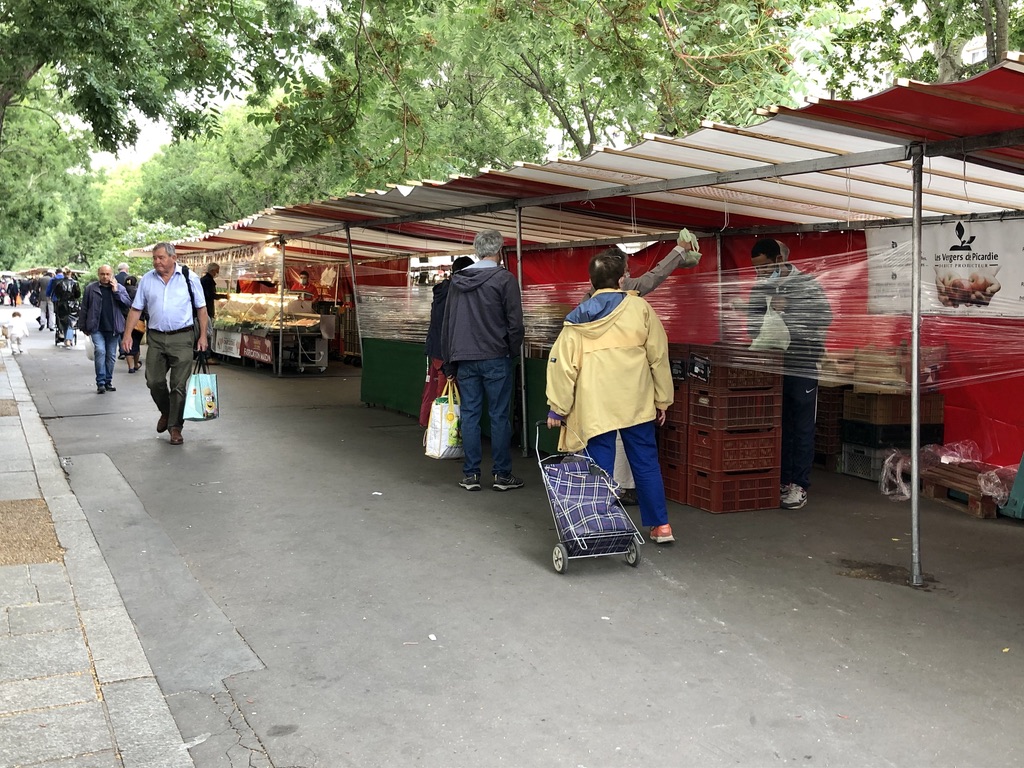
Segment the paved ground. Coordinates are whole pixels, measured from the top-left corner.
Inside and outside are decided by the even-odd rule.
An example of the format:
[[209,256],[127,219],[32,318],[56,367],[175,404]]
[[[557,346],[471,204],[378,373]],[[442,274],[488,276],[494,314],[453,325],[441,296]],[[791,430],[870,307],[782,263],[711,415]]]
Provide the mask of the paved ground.
[[[1022,527],[1011,521],[978,521],[930,502],[923,503],[924,569],[934,581],[922,591],[901,584],[909,561],[908,506],[888,502],[863,480],[820,474],[806,509],[716,516],[673,505],[669,514],[680,543],[670,548],[645,547],[645,561],[634,571],[620,557],[571,562],[570,574],[557,577],[548,562],[555,534],[534,463],[522,458],[514,469],[529,481],[522,491],[467,493],[458,488],[459,464],[422,458],[419,429],[407,417],[358,404],[358,370],[336,367],[326,376],[274,377],[267,371],[220,365],[222,419],[186,427],[181,448],[154,432],[156,412],[140,375],[117,374],[118,392],[97,396],[83,351],[54,349],[46,336],[16,361],[56,450],[40,471],[59,480],[58,455],[78,504],[123,604],[139,642],[180,735],[198,768],[392,766],[816,766],[1012,766],[1022,761]],[[7,725],[18,715],[0,715],[0,750],[22,742]],[[65,571],[77,598],[76,572],[69,562]],[[26,435],[39,422],[22,413]],[[52,763],[80,768],[105,762]]]

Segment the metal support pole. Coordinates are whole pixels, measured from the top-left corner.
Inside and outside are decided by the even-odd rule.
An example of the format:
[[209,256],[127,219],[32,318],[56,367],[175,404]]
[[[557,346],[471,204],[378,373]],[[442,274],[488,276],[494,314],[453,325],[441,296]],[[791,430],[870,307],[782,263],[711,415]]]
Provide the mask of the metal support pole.
[[[521,439],[522,455],[525,459],[529,454],[528,417],[525,360],[525,343],[520,350],[520,388],[522,427],[522,435]],[[522,260],[523,256],[522,245],[522,208],[516,207],[516,244],[517,278],[521,295],[523,291],[523,271]]]
[[922,189],[924,152],[922,145],[913,145],[912,150],[913,205],[912,248],[911,331],[912,340],[911,359],[911,491],[912,543],[911,586],[918,587],[923,586],[920,550],[920,522],[919,511],[920,469],[919,462],[920,440],[920,363],[920,344],[922,257]]
[[350,227],[346,226],[344,230],[345,234],[351,278],[353,310],[355,321],[356,332],[360,342],[360,357],[362,357],[362,339],[359,319],[358,306],[358,299],[354,256],[351,241],[351,232]]
[[284,307],[286,278],[285,263],[285,253],[286,249],[285,238],[279,240],[281,254],[279,291],[280,303],[278,321],[279,325],[278,334],[277,375],[280,378],[283,374],[283,348],[284,326]]

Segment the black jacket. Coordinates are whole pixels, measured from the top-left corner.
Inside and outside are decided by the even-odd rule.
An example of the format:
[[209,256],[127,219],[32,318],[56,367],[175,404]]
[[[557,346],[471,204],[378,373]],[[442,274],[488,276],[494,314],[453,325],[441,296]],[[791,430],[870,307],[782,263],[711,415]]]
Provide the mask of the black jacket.
[[426,339],[425,350],[426,356],[433,359],[443,359],[442,329],[447,299],[450,287],[450,278],[446,278],[433,286],[429,325]]
[[524,334],[524,326],[521,293],[515,277],[505,268],[480,267],[473,265],[453,275],[447,298],[442,329],[442,358],[445,363],[453,363],[509,357],[516,358],[520,355]]
[[209,318],[212,322],[215,316],[215,302],[218,296],[217,294],[215,278],[207,271],[200,280],[203,289],[206,306]]

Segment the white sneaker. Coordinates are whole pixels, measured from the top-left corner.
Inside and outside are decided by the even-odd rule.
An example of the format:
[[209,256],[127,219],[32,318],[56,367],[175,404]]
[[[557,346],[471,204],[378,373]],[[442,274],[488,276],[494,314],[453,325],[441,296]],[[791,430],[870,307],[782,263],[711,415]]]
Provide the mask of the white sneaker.
[[786,492],[782,497],[780,506],[784,509],[798,509],[803,507],[807,502],[807,493],[805,489],[796,484],[791,484]]

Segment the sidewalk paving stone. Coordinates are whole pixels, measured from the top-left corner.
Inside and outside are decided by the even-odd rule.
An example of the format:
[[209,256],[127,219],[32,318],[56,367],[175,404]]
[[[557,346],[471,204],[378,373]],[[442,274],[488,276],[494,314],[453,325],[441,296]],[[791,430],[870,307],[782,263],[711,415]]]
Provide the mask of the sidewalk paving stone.
[[0,659],[5,659],[0,671],[0,681],[37,678],[58,674],[65,674],[83,671],[91,671],[91,665],[81,630],[75,630],[24,635],[15,635],[0,638]]
[[23,635],[80,628],[80,622],[77,610],[73,603],[38,603],[34,605],[13,606],[8,609],[11,635]]
[[113,743],[101,702],[90,703],[36,710],[0,719],[0,766],[35,765],[42,761],[69,758],[112,749]]
[[82,617],[92,654],[97,677],[101,684],[149,676],[152,672],[130,617],[122,605],[108,608],[83,611]]
[[0,683],[0,715],[5,715],[32,710],[72,705],[96,701],[98,697],[95,679],[88,673],[59,675],[28,680],[17,680]]
[[155,680],[150,678],[108,684],[103,686],[104,695],[110,720],[117,734],[118,748],[125,768],[194,768],[194,764],[183,743],[179,732],[160,689]]

